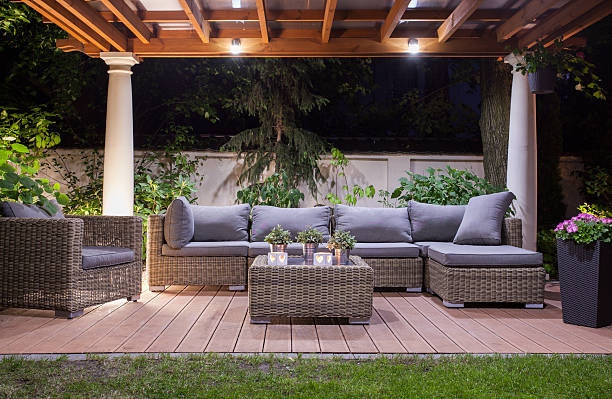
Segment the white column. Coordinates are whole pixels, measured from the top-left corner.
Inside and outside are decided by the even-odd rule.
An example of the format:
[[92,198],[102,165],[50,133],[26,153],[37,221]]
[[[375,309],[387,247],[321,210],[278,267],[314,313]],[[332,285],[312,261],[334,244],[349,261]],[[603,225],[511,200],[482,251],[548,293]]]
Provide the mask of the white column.
[[107,107],[105,145],[104,154],[103,199],[103,215],[133,215],[134,192],[133,123],[132,104],[131,67],[139,62],[132,52],[103,52],[99,55],[109,67],[109,75]]
[[[535,95],[530,92],[527,76],[513,70],[509,130],[507,177],[507,185],[509,190],[515,194],[516,198],[514,205],[517,217],[522,219],[523,247],[530,250],[536,250],[537,222],[537,154],[536,109]],[[505,61],[514,67],[518,61],[522,61],[522,57],[511,54],[505,57]]]

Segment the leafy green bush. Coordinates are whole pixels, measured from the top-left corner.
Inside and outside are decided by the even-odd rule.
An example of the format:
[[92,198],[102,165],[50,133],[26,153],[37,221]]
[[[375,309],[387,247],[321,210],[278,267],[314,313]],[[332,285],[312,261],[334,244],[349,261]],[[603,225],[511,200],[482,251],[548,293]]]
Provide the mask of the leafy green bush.
[[289,230],[284,230],[279,224],[263,239],[270,244],[281,245],[286,245],[292,242],[291,238],[291,234]]
[[252,206],[259,205],[264,205],[288,208],[298,207],[300,200],[304,200],[304,194],[296,188],[290,188],[287,175],[284,171],[282,174],[275,173],[267,178],[263,182],[253,184],[237,192],[237,201],[240,203],[247,203]]
[[[335,187],[335,192],[326,194],[326,198],[332,205],[345,203],[350,206],[356,206],[358,200],[364,197],[369,198],[373,198],[375,194],[375,189],[373,185],[370,185],[364,188],[358,185],[355,185],[351,188],[349,187],[347,175],[345,170],[349,163],[349,161],[341,151],[336,148],[332,148],[331,152],[332,156],[331,164],[335,170],[335,178],[333,182],[333,187]],[[344,183],[341,187],[339,181],[340,177],[344,179]],[[340,186],[342,193],[339,193],[338,189]]]
[[357,243],[356,238],[352,235],[350,231],[336,230],[333,234],[328,241],[327,245],[328,249],[353,249],[356,243]]
[[558,274],[557,251],[555,232],[551,229],[539,230],[537,234],[537,251],[543,253],[543,266],[551,279],[558,279]]
[[311,243],[316,244],[322,243],[324,240],[323,234],[319,231],[315,229],[311,226],[307,226],[306,230],[302,231],[298,233],[296,241],[300,243],[305,244]]

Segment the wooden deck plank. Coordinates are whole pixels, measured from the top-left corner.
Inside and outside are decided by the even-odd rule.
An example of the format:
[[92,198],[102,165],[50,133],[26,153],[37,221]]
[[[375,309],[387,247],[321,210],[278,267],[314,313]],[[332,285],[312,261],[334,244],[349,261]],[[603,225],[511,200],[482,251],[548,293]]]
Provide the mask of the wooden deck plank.
[[291,322],[289,318],[277,318],[272,320],[272,323],[267,325],[263,350],[265,352],[277,352],[282,353],[291,352],[292,345],[291,344]]
[[347,345],[351,353],[377,353],[378,349],[373,342],[364,326],[362,325],[356,325],[340,324],[340,328],[341,330]]
[[464,313],[459,309],[452,309],[446,308],[438,297],[426,296],[422,297],[450,319],[470,333],[473,336],[496,353],[521,353],[521,350],[512,345],[508,342]]
[[413,306],[408,302],[398,293],[385,293],[384,296],[389,302],[408,323],[439,353],[463,353],[464,350],[425,317]]
[[178,352],[203,352],[218,325],[235,293],[221,289],[217,293],[210,303],[195,322],[176,350]]
[[221,286],[206,286],[197,293],[193,299],[156,339],[146,350],[148,352],[174,352],[184,338],[190,330],[198,318],[210,303]]
[[262,324],[250,324],[250,314],[248,310],[242,326],[240,332],[234,351],[240,353],[257,353],[262,352],[266,333],[266,325]]
[[93,344],[89,349],[91,351],[105,353],[115,351],[127,340],[179,293],[186,288],[183,286],[171,286],[141,307],[138,310],[109,331],[104,337]]
[[367,331],[380,353],[406,353],[407,351],[382,319],[376,310],[374,309],[370,320],[370,324],[365,326],[366,331]]
[[375,295],[373,299],[375,308],[382,319],[397,338],[408,353],[435,353],[435,349],[432,348],[426,340],[421,337],[411,325],[400,315],[397,312],[385,298],[381,296]]
[[319,341],[321,352],[326,353],[346,353],[350,352],[349,348],[336,319],[328,318],[317,318],[315,321],[315,325]]
[[292,352],[299,353],[316,353],[320,352],[320,347],[316,329],[313,318],[291,318],[292,327],[291,325],[292,340]]
[[[562,310],[560,307],[552,306],[548,306],[544,309],[540,310],[544,318],[554,319],[558,321],[562,321]],[[604,338],[612,339],[612,327],[594,328],[585,327],[577,326],[590,331],[594,335],[600,336]]]
[[36,330],[46,325],[55,319],[52,317],[40,317],[38,311],[30,310],[25,310],[23,313],[12,316],[12,320],[5,322],[0,330],[0,348],[8,347],[14,342],[25,336],[29,335],[32,331]]
[[145,352],[147,349],[188,304],[193,300],[202,287],[200,286],[188,286],[174,297],[115,350],[117,352]]
[[451,338],[464,351],[470,353],[492,353],[493,350],[480,341],[462,327],[449,318],[437,308],[424,299],[422,295],[402,294],[405,300],[407,301],[425,317],[429,320],[447,336]]
[[246,292],[237,292],[234,296],[206,348],[205,349],[206,352],[232,352],[235,346],[248,309],[248,298]]

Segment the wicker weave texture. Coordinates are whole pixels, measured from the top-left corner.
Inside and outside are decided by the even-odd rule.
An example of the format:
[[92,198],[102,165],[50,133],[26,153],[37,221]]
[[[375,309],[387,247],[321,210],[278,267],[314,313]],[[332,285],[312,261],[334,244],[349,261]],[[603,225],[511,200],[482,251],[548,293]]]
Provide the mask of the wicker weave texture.
[[423,261],[421,257],[415,258],[363,258],[373,270],[374,274],[374,287],[417,288],[421,288],[423,284]]
[[[76,312],[90,306],[126,297],[139,295],[141,290],[142,261],[141,257],[142,239],[142,221],[137,217],[95,216],[71,216],[64,219],[0,218],[0,302],[0,306],[26,308],[49,309],[59,311]],[[131,248],[136,256],[134,262],[108,267],[90,270],[82,270],[82,245],[96,245],[119,246]]]
[[161,252],[164,241],[163,232],[164,215],[151,215],[148,220],[147,243],[147,266],[149,273],[149,286],[159,286],[179,284],[184,285],[246,285],[247,279],[247,257],[193,257],[163,256]]
[[373,270],[362,259],[356,256],[349,257],[355,265],[343,266],[320,266],[306,265],[268,266],[266,254],[255,258],[249,270],[249,309],[251,317],[265,318],[281,316],[292,317],[331,317],[370,318],[372,313],[373,279]]

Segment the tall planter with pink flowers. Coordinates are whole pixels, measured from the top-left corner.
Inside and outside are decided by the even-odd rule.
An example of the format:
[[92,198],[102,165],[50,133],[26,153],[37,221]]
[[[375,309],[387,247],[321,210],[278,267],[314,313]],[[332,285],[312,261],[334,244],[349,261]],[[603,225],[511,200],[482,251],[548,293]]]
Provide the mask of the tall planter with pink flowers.
[[612,283],[612,219],[599,217],[586,213],[582,213],[559,224],[555,229],[557,240],[557,247],[563,319],[566,323],[592,327],[602,327],[612,323],[612,291],[610,287]]

